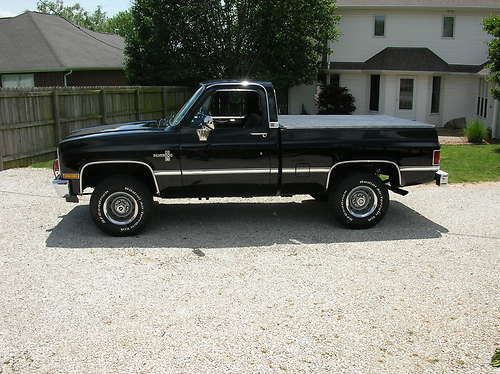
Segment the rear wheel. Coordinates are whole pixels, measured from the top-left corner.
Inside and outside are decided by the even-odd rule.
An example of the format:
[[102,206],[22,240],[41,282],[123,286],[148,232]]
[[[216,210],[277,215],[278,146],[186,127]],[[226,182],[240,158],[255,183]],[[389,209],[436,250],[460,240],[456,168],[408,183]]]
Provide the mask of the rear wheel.
[[139,181],[128,177],[113,177],[103,181],[95,188],[90,201],[90,207],[91,215],[96,225],[104,232],[116,236],[128,236],[137,234],[143,229],[151,214],[153,198],[151,192],[148,187]]
[[345,175],[340,181],[335,184],[333,189],[330,193],[329,199],[329,203],[334,214],[338,221],[349,228],[360,229],[368,228],[377,224],[385,215],[388,209],[389,203],[389,194],[387,189],[377,176],[373,174],[357,172]]

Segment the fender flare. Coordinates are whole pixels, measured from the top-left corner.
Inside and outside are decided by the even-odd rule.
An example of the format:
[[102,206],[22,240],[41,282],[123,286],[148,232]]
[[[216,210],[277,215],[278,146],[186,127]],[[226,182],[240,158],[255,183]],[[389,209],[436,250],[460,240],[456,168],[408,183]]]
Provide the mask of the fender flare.
[[326,186],[326,190],[328,190],[330,185],[331,179],[332,174],[335,168],[342,165],[351,164],[373,164],[382,163],[389,164],[393,167],[394,167],[397,172],[398,184],[399,186],[401,183],[401,172],[399,167],[398,164],[392,161],[384,160],[352,160],[348,161],[342,161],[335,164],[331,167],[327,177]]
[[153,170],[150,165],[144,162],[139,161],[127,160],[117,160],[115,161],[96,161],[87,163],[82,166],[80,170],[80,194],[84,193],[83,192],[83,182],[84,172],[87,167],[90,166],[102,164],[133,164],[145,166],[150,172],[155,184],[156,192],[159,196],[160,193],[159,186],[155,175]]

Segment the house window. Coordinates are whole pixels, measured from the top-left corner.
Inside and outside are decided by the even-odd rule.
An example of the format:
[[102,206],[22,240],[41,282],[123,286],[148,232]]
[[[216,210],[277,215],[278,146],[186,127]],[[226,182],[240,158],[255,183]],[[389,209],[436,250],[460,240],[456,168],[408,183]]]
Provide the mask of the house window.
[[488,115],[488,92],[489,88],[488,83],[483,77],[479,81],[479,85],[477,103],[477,112],[476,114],[480,117],[486,119]]
[[399,110],[413,110],[413,99],[414,83],[414,79],[401,79],[400,81]]
[[436,114],[440,112],[440,100],[441,82],[441,78],[440,76],[436,76],[434,77],[433,78],[432,90],[431,107],[431,114]]
[[379,111],[379,107],[380,87],[380,75],[371,75],[370,96],[370,105],[369,107],[370,111]]
[[443,19],[443,25],[442,36],[446,38],[452,38],[454,37],[455,25],[455,17],[449,16],[444,16]]
[[30,88],[34,87],[34,74],[8,74],[6,75],[2,75],[2,88]]
[[374,36],[385,36],[385,16],[375,16],[374,25]]

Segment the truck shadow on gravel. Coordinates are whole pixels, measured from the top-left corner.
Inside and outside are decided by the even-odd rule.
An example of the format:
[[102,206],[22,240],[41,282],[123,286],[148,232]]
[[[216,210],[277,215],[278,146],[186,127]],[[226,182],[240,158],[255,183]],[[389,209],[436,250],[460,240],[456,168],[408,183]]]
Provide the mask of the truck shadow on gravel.
[[51,231],[46,243],[47,247],[80,248],[195,248],[226,248],[258,246],[269,246],[275,244],[317,244],[439,238],[447,229],[435,223],[397,201],[392,201],[388,214],[380,224],[370,230],[351,230],[343,228],[331,217],[326,204],[314,201],[261,203],[255,202],[231,203],[189,203],[187,199],[185,203],[164,203],[155,206],[153,217],[145,231],[138,236],[121,238],[108,236],[100,232],[92,222],[87,205],[79,205],[69,212]]

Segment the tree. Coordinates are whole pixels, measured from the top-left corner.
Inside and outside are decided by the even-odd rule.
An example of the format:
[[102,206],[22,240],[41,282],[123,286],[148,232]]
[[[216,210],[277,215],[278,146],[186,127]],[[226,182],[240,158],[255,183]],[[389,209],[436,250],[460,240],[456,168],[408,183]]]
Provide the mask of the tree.
[[494,84],[495,86],[492,90],[493,96],[498,100],[500,100],[500,16],[491,16],[493,17],[486,18],[483,22],[484,30],[494,37],[488,44],[489,48],[489,57],[488,66],[491,70],[490,79]]
[[81,7],[79,3],[71,5],[65,5],[63,0],[39,0],[37,3],[37,10],[44,13],[57,15],[77,25],[94,31],[115,33],[124,37],[130,32],[132,28],[130,11],[125,11],[120,12],[109,19],[100,5],[95,10],[90,12]]
[[351,114],[356,110],[355,103],[355,99],[346,87],[341,87],[331,84],[322,87],[317,99],[317,103],[319,111],[319,114],[334,114],[347,115]]
[[300,83],[311,82],[316,76],[322,56],[329,52],[326,41],[335,39],[338,35],[337,28],[338,18],[335,14],[335,0],[182,0],[178,1],[162,0],[137,0],[131,10],[133,30],[127,37],[126,53],[128,57],[127,72],[131,81],[138,84],[182,84],[193,85],[202,80],[223,78],[272,80],[278,87],[284,88]]
[[209,1],[186,0],[174,1],[148,0],[137,0],[131,9],[133,28],[133,32],[126,36],[127,74],[131,83],[146,85],[193,85],[202,80],[216,77],[219,66],[216,55],[219,47],[215,38],[215,27],[211,27],[214,22],[209,15],[215,13],[209,10]]
[[103,27],[101,31],[117,34],[125,38],[126,37],[133,32],[133,28],[132,17],[130,11],[126,10],[127,11],[122,11],[118,12],[114,17],[108,18]]
[[309,83],[316,79],[319,68],[321,68],[322,58],[331,52],[328,46],[328,41],[336,40],[339,35],[337,28],[339,18],[336,14],[335,0],[278,0],[272,1],[262,0],[258,11],[257,18],[260,22],[255,40],[257,47],[256,52],[259,57],[255,61],[254,72],[258,77],[271,80],[280,88],[285,88],[302,83]]
[[101,31],[103,28],[107,20],[106,13],[102,11],[102,9],[99,5],[93,12],[89,12],[82,8],[78,2],[73,5],[65,5],[63,0],[57,0],[53,1],[49,0],[41,0],[37,2],[37,10],[44,13],[57,15],[75,24],[89,29],[95,31]]

